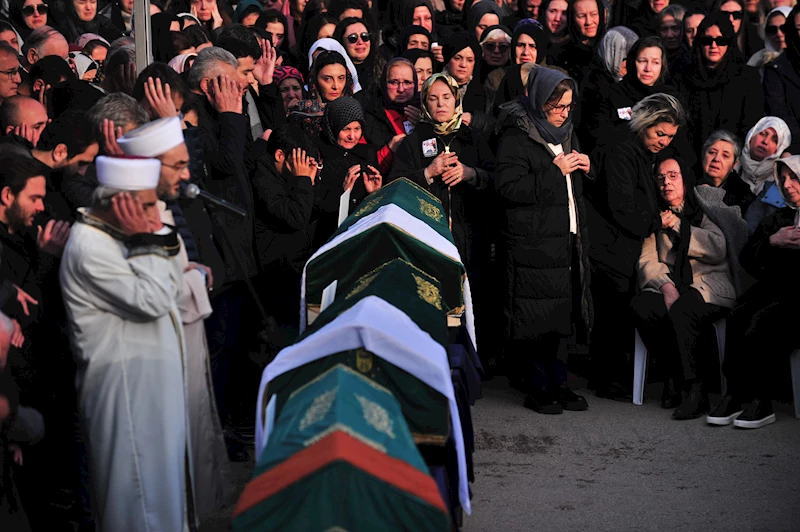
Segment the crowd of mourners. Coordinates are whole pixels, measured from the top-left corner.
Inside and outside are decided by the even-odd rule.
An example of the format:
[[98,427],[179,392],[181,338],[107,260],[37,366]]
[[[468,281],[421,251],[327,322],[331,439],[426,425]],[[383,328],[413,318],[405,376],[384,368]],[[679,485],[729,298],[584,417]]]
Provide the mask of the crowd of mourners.
[[[793,0],[288,0],[150,0],[150,13],[134,13],[133,0],[3,0],[0,4],[0,490],[0,530],[190,530],[229,498],[228,461],[247,461],[259,372],[266,362],[298,335],[302,271],[307,260],[369,195],[394,179],[406,178],[440,198],[469,279],[485,377],[502,373],[525,395],[524,406],[542,414],[586,410],[589,402],[567,386],[568,340],[590,345],[590,387],[599,397],[630,401],[635,330],[644,342],[663,388],[661,403],[678,421],[704,417],[709,424],[757,428],[776,421],[771,400],[791,352],[800,347],[790,332],[799,312],[791,272],[800,262],[800,13]],[[709,405],[709,391],[718,387],[721,369],[728,386],[720,404]],[[722,319],[727,331],[722,369],[714,329]],[[137,72],[136,47],[148,48],[154,62]],[[219,200],[192,199],[201,190]]]

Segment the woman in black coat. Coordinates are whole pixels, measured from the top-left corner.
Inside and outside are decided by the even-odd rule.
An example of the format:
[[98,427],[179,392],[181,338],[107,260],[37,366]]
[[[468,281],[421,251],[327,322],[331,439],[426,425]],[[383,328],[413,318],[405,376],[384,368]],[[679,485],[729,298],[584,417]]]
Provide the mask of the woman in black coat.
[[765,97],[765,110],[767,115],[776,116],[784,120],[789,127],[792,134],[792,143],[789,149],[789,153],[799,153],[800,143],[800,90],[800,34],[796,27],[796,21],[800,20],[800,6],[795,6],[790,13],[783,28],[785,33],[786,48],[785,52],[772,62],[765,66],[763,82]]
[[519,375],[524,375],[526,392],[525,406],[541,413],[558,414],[565,410],[585,410],[588,406],[584,398],[571,391],[566,384],[566,339],[580,322],[588,331],[592,324],[592,311],[589,283],[587,224],[583,199],[583,181],[593,170],[589,157],[581,153],[570,120],[577,84],[559,71],[541,67],[531,71],[528,81],[528,96],[504,107],[508,112],[497,154],[495,185],[502,216],[499,251],[504,258],[506,278],[504,313],[506,319],[507,353],[517,353]]
[[725,129],[743,138],[749,130],[764,114],[764,101],[762,88],[757,70],[742,63],[736,57],[733,27],[727,17],[720,12],[709,14],[699,25],[693,48],[693,64],[677,80],[682,100],[686,106],[686,113],[689,118],[688,131],[694,153],[700,153],[703,142],[713,132],[719,129]]
[[57,2],[58,12],[51,18],[58,21],[58,28],[69,43],[76,43],[79,37],[86,33],[93,33],[98,34],[109,42],[123,36],[122,32],[117,29],[109,19],[98,15],[96,2],[93,9],[90,1],[79,5],[76,0],[62,0]]
[[594,55],[596,46],[604,35],[606,28],[606,10],[601,0],[577,0],[569,3],[566,15],[570,39],[564,45],[550,50],[550,55],[547,61],[548,65],[555,66],[563,69],[580,85],[583,79],[584,70],[588,67]]
[[598,180],[589,188],[588,221],[591,228],[590,250],[593,298],[596,317],[591,344],[594,369],[593,382],[598,396],[625,400],[629,387],[619,384],[630,380],[625,357],[633,346],[634,331],[630,324],[630,300],[635,283],[635,267],[645,238],[662,227],[653,172],[656,155],[669,146],[685,119],[683,108],[675,97],[660,92],[644,99],[633,107],[629,136],[621,143],[608,146],[597,158]]
[[480,75],[482,51],[477,39],[472,35],[463,32],[454,34],[443,43],[443,53],[446,66],[443,72],[456,81],[459,87],[460,99],[464,114],[463,121],[468,125],[480,132],[489,132],[494,125],[490,115],[487,111],[487,96],[484,88],[480,81]]
[[549,46],[549,35],[542,25],[538,21],[530,20],[516,28],[512,36],[511,47],[511,66],[505,69],[505,74],[500,82],[494,98],[494,114],[498,115],[498,109],[502,104],[516,99],[524,94],[525,88],[522,83],[521,72],[522,65],[529,62],[541,65],[545,63]]

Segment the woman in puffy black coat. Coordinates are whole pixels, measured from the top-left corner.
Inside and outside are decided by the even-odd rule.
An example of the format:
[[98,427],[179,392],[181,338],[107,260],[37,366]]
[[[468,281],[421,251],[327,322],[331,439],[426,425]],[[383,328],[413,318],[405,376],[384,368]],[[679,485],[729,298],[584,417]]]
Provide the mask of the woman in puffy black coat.
[[764,95],[757,70],[742,63],[735,54],[734,30],[728,18],[720,12],[709,14],[699,25],[692,52],[693,64],[676,80],[689,120],[688,131],[692,144],[692,152],[698,155],[706,138],[717,129],[725,129],[743,138],[749,130],[764,114]]
[[800,84],[800,33],[795,25],[800,19],[800,6],[795,6],[787,18],[784,26],[786,46],[786,51],[771,63],[765,66],[764,71],[763,85],[765,94],[765,110],[767,115],[777,116],[786,122],[792,134],[792,144],[789,149],[790,153],[796,154],[800,148]]
[[566,339],[573,331],[573,326],[582,323],[587,330],[592,326],[592,308],[589,287],[587,224],[583,199],[583,180],[594,170],[589,157],[581,152],[569,118],[575,102],[577,84],[561,72],[540,66],[531,71],[527,84],[529,97],[503,105],[503,134],[498,148],[495,185],[502,217],[499,250],[505,261],[505,301],[506,335],[510,342],[505,351],[518,357],[517,366],[528,394],[525,400],[526,407],[545,414],[559,414],[564,410],[585,410],[588,406],[584,398],[571,391],[566,383]]

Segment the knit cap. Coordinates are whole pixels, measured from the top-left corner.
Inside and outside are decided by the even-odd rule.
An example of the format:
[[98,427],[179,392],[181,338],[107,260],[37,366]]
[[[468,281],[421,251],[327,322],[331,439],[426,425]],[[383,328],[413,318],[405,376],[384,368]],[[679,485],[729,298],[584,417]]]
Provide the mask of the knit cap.
[[364,113],[362,108],[358,101],[351,97],[343,96],[327,104],[324,111],[324,127],[330,141],[335,144],[338,137],[339,132],[352,122],[358,121],[363,127],[364,123]]

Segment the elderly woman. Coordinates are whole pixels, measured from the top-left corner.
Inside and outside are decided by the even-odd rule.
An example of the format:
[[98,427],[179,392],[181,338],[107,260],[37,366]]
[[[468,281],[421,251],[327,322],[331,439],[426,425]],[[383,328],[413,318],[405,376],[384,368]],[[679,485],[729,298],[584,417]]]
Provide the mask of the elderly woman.
[[304,84],[304,80],[301,73],[295,68],[290,66],[282,66],[275,69],[273,76],[273,80],[277,85],[284,107],[284,111],[288,116],[289,110],[303,100],[305,95]]
[[688,128],[692,144],[692,153],[699,153],[703,142],[714,130],[725,129],[743,137],[763,114],[763,90],[756,70],[743,64],[739,61],[734,40],[734,30],[727,16],[719,11],[708,16],[700,23],[693,51],[693,63],[678,79],[678,85],[690,120]]
[[633,300],[632,305],[636,326],[649,352],[665,364],[667,381],[673,380],[682,393],[679,404],[668,381],[662,400],[662,408],[675,408],[673,419],[696,419],[710,410],[703,377],[703,355],[709,353],[700,339],[701,334],[709,330],[711,324],[725,315],[735,302],[736,295],[728,261],[725,234],[704,213],[694,195],[694,180],[690,170],[677,158],[668,155],[657,165],[656,174],[662,222],[661,227],[644,241],[638,262],[638,286],[641,291]]
[[533,69],[528,79],[528,98],[507,104],[512,109],[502,126],[502,136],[498,148],[494,182],[502,215],[499,251],[504,256],[506,277],[504,313],[506,320],[507,353],[516,353],[517,374],[523,376],[526,393],[525,407],[544,414],[559,414],[564,410],[586,410],[587,400],[571,391],[566,382],[566,338],[580,325],[591,328],[592,310],[589,292],[587,223],[583,199],[583,181],[593,170],[589,157],[582,153],[570,121],[576,97],[576,82],[558,71],[541,67]]
[[776,422],[770,398],[775,384],[774,361],[783,359],[797,347],[794,331],[800,317],[797,302],[800,295],[797,284],[787,281],[787,272],[796,272],[800,266],[800,230],[797,226],[797,210],[800,206],[800,155],[777,160],[774,164],[775,180],[787,205],[765,219],[752,236],[741,254],[741,263],[745,270],[757,279],[757,284],[743,295],[727,319],[726,353],[723,368],[727,378],[728,392],[720,404],[706,419],[710,425],[727,425],[733,423],[736,427],[754,429]]
[[736,168],[741,179],[750,189],[751,195],[744,198],[743,205],[743,215],[752,234],[763,219],[785,205],[774,182],[773,163],[781,156],[791,143],[792,137],[787,124],[778,117],[767,116],[761,119],[747,134],[742,153]]
[[504,26],[497,25],[489,27],[484,31],[480,41],[483,57],[483,67],[480,76],[486,90],[492,94],[496,91],[510,61],[510,45],[512,40],[512,36],[510,30]]
[[511,101],[524,94],[526,88],[522,81],[521,74],[522,65],[529,63],[540,65],[545,64],[549,45],[549,34],[538,21],[531,19],[525,19],[518,24],[512,36],[510,50],[511,67],[504,69],[504,73],[495,93],[494,104],[495,111],[504,103]]
[[337,51],[323,51],[315,59],[308,81],[308,98],[300,101],[289,110],[288,121],[298,123],[308,135],[314,138],[318,138],[323,128],[322,119],[325,107],[328,103],[340,97],[353,95],[353,80],[344,57]]
[[421,116],[419,96],[415,67],[405,58],[394,58],[387,63],[380,79],[380,95],[367,103],[364,136],[368,142],[380,147],[378,158],[382,171],[388,175],[392,165],[394,155],[407,133],[411,132]]
[[749,186],[744,183],[735,169],[740,159],[742,150],[741,143],[732,133],[724,130],[719,130],[711,134],[704,144],[701,154],[702,178],[699,184],[725,189],[723,203],[729,206],[738,206],[742,215],[746,212],[747,208],[754,198]]
[[619,399],[628,398],[627,387],[618,383],[629,378],[625,357],[633,348],[633,329],[624,317],[629,314],[630,299],[635,282],[635,265],[645,239],[662,227],[662,217],[652,170],[657,154],[669,146],[685,119],[684,109],[675,97],[660,93],[646,97],[634,106],[631,113],[630,134],[624,142],[609,147],[599,155],[598,180],[591,186],[587,211],[592,237],[590,241],[590,253],[592,268],[592,286],[596,317],[592,340],[592,355],[595,371],[593,380],[598,396]]
[[402,142],[396,154],[389,179],[406,177],[429,191],[441,200],[450,223],[455,244],[470,277],[474,294],[479,291],[479,276],[483,269],[483,263],[487,258],[485,232],[487,191],[492,154],[488,146],[474,130],[462,120],[464,115],[458,83],[451,77],[442,73],[434,75],[426,81],[421,94],[422,107],[421,119],[413,131]]

